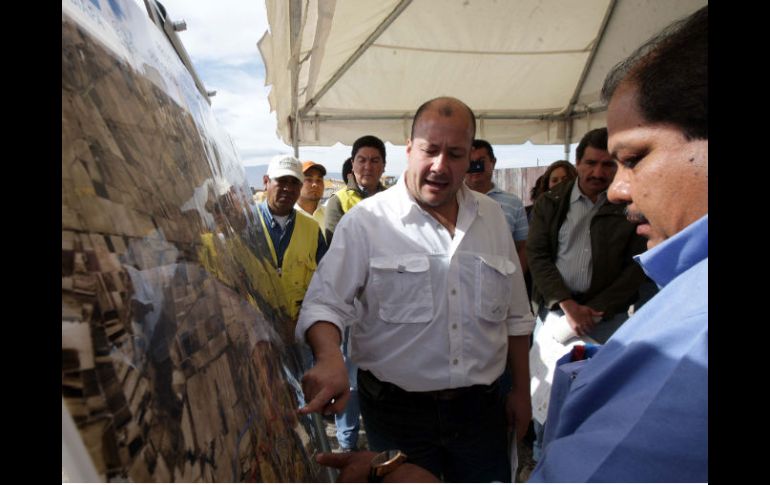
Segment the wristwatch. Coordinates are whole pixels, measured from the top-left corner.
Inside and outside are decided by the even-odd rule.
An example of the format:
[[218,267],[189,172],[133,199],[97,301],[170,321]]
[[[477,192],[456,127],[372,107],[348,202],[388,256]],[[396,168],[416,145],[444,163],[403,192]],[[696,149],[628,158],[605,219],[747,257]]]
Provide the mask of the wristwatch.
[[399,450],[387,450],[376,455],[371,461],[368,479],[369,482],[378,483],[382,482],[385,475],[393,471],[402,463],[406,461],[407,455]]

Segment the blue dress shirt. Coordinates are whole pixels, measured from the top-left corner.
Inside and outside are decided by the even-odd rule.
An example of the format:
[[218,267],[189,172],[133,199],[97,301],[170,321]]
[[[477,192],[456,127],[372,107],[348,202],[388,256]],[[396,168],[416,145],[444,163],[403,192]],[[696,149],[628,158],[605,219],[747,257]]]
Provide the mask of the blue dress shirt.
[[518,242],[527,240],[529,225],[525,209],[520,198],[514,194],[502,191],[493,184],[493,188],[485,194],[496,201],[500,204],[514,240]]
[[547,444],[542,458],[530,478],[531,482],[708,482],[708,214],[671,238],[635,258],[647,274],[661,288],[660,292],[627,321],[583,368],[571,386],[551,441]]

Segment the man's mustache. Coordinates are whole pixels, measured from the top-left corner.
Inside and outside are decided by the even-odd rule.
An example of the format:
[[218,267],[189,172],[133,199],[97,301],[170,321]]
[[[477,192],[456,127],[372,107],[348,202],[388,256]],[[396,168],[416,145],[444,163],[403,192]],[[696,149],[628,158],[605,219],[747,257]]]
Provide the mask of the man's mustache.
[[595,181],[604,183],[608,183],[609,181],[608,182],[607,178],[601,177],[588,177],[587,180],[587,182]]
[[624,213],[628,220],[633,223],[640,224],[646,224],[649,222],[641,211],[634,211],[630,210],[628,206],[625,207]]

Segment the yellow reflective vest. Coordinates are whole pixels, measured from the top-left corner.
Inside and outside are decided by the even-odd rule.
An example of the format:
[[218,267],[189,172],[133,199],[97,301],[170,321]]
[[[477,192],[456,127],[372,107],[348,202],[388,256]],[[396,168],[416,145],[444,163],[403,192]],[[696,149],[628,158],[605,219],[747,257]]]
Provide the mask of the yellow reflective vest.
[[348,188],[344,188],[334,193],[338,198],[340,202],[343,213],[347,213],[349,210],[363,199],[362,195],[358,192],[354,190]]
[[[313,274],[317,266],[316,259],[316,254],[318,247],[318,236],[319,226],[313,219],[295,210],[296,213],[293,232],[289,244],[283,257],[282,265],[279,269],[279,274],[281,285],[285,294],[289,315],[293,319],[297,318],[301,305]],[[278,265],[277,254],[272,242],[269,231],[261,211],[257,211],[272,255],[274,264]]]

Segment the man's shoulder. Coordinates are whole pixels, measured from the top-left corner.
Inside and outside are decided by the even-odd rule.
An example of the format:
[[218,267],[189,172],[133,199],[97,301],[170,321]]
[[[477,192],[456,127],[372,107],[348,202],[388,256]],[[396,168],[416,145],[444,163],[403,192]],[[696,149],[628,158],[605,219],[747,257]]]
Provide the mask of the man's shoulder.
[[295,210],[295,227],[300,228],[307,228],[307,230],[313,230],[320,231],[320,226],[317,220],[310,215],[305,212],[301,212],[300,210]]
[[361,200],[354,208],[363,205],[363,207],[386,207],[389,205],[393,204],[393,201],[406,196],[406,193],[401,193],[394,187],[393,187],[379,191]]
[[500,199],[511,199],[521,201],[522,199],[517,195],[512,192],[504,190],[496,186],[490,191],[486,194],[494,199],[502,198]]
[[490,208],[494,207],[500,209],[500,201],[495,198],[490,194],[486,194],[469,189],[464,192],[468,198],[474,199],[478,202],[480,209],[486,208]]
[[305,223],[310,222],[317,224],[317,223],[313,218],[313,217],[303,210],[295,208],[295,215],[297,222],[301,221]]
[[550,200],[557,201],[562,199],[571,195],[573,189],[577,183],[577,178],[576,178],[569,181],[565,181],[557,185],[551,189],[544,192],[538,200],[542,198],[546,198],[546,200]]
[[[467,197],[477,200],[479,213],[482,217],[481,219],[490,222],[492,226],[496,227],[499,225],[503,228],[508,228],[506,210],[502,207],[500,202],[490,197],[489,195],[481,193],[469,189],[465,192]],[[497,214],[503,221],[502,225],[497,223],[495,219],[490,219],[493,214]],[[507,233],[510,238],[510,232]]]
[[[607,199],[602,206],[598,209],[597,215],[602,215],[621,216],[623,221],[627,222],[625,210],[626,210],[626,204],[616,204],[612,203]],[[636,224],[630,223],[636,228]],[[622,221],[618,221],[619,223]]]
[[387,222],[387,216],[393,213],[399,201],[395,199],[394,194],[389,190],[385,190],[377,193],[360,201],[347,211],[344,217],[340,221],[340,225],[345,220],[347,225],[354,224],[360,225],[361,224],[367,225],[372,221],[376,220],[378,225]]

